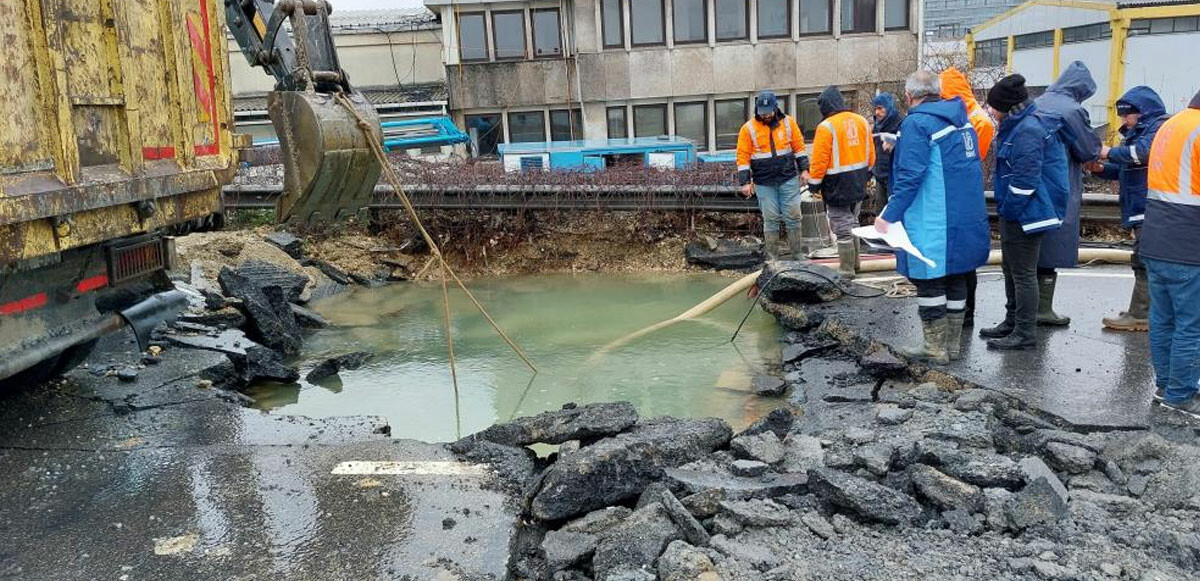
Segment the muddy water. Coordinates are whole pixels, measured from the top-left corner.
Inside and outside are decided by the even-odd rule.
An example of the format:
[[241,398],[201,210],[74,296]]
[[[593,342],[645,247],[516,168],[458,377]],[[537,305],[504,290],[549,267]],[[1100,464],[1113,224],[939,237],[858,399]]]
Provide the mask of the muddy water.
[[734,346],[727,341],[750,302],[740,297],[698,320],[682,323],[597,357],[597,351],[616,339],[684,311],[733,281],[711,274],[655,275],[559,275],[472,282],[472,290],[540,370],[535,377],[513,354],[462,294],[451,289],[452,326],[460,392],[456,399],[448,367],[440,286],[404,285],[375,289],[362,289],[313,305],[333,325],[309,337],[298,363],[303,375],[324,357],[359,350],[376,353],[370,364],[317,384],[255,385],[251,392],[262,408],[281,413],[318,417],[360,414],[382,415],[390,421],[394,436],[444,442],[507,419],[559,407],[567,402],[630,400],[643,415],[718,416],[740,428],[778,404],[750,394],[751,377],[779,359],[779,330],[774,320],[756,308]]

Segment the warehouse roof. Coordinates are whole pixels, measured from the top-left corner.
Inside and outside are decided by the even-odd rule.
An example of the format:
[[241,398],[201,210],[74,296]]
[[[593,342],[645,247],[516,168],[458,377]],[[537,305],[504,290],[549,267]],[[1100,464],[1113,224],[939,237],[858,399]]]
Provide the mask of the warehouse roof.
[[[447,100],[448,94],[444,83],[430,83],[400,86],[357,88],[375,107],[413,103],[442,102]],[[267,97],[265,93],[259,94],[238,95],[234,97],[233,102],[234,111],[238,113],[265,112],[267,107]]]
[[391,32],[419,30],[431,30],[440,28],[436,15],[423,7],[410,7],[412,8],[334,11],[330,15],[330,22],[335,34],[371,33],[380,31]]

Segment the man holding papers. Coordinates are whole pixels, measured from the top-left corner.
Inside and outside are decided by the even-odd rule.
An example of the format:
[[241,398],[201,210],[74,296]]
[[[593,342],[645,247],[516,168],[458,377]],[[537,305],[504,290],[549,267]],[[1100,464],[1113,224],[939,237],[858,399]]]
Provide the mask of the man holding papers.
[[908,115],[902,124],[893,157],[889,202],[874,225],[879,232],[887,232],[892,223],[903,224],[911,243],[929,262],[903,251],[897,252],[897,269],[914,283],[918,292],[918,309],[923,331],[924,344],[904,351],[908,357],[942,363],[959,358],[967,288],[965,274],[985,264],[988,258],[990,241],[977,136],[968,119],[965,106],[959,98],[942,101],[938,76],[920,70],[907,78],[905,96],[909,104]]

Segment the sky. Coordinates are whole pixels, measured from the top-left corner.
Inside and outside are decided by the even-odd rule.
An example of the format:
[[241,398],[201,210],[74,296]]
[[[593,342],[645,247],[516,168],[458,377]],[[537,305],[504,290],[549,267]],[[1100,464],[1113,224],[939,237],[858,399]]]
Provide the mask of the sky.
[[416,7],[422,5],[422,0],[330,0],[335,12],[338,10],[355,10],[386,9]]

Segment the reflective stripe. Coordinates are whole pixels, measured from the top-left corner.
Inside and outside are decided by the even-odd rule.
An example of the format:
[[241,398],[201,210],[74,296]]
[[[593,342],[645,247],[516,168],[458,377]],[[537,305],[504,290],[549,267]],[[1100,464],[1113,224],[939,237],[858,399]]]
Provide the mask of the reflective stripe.
[[1129,217],[1129,221],[1131,222],[1135,222],[1144,221],[1144,214],[1137,214],[1139,215],[1134,215]]
[[786,133],[788,144],[790,145],[792,138],[792,132],[790,118],[785,115],[783,119],[783,122],[786,129]]
[[1155,190],[1149,190],[1147,198],[1168,203],[1195,206],[1200,206],[1200,195],[1192,194],[1185,195]]
[[1134,163],[1139,164],[1141,163],[1137,154],[1136,145],[1130,145],[1130,153]]
[[748,165],[739,165],[737,168],[739,171],[750,170],[751,166],[747,164]]
[[1179,186],[1180,194],[1187,196],[1192,196],[1200,193],[1191,191],[1192,173],[1192,150],[1196,145],[1197,139],[1200,139],[1200,127],[1197,127],[1188,137],[1181,151],[1181,155],[1179,175]]
[[757,149],[757,133],[754,126],[754,122],[751,120],[746,123],[745,125],[751,137],[753,147]]
[[967,301],[965,300],[966,299],[962,300],[947,301],[947,308],[951,310],[965,310]]
[[839,174],[869,167],[868,162],[861,162],[857,163],[844,166],[831,167],[826,173],[828,175]]
[[813,185],[817,185],[821,184],[822,180],[823,179],[815,179],[809,178],[808,183]]
[[[831,168],[835,168],[840,167],[840,155],[837,134],[832,125],[827,119],[819,125],[825,127],[831,136]],[[830,173],[832,170],[826,172]]]
[[1033,194],[1035,190],[1033,189],[1020,189],[1010,185],[1010,191],[1013,193],[1018,195],[1029,196]]
[[945,295],[932,297],[918,297],[917,299],[919,307],[931,307],[947,305],[947,300]]
[[756,153],[751,155],[751,159],[768,159],[774,156],[770,153]]
[[971,128],[973,127],[969,124],[960,127],[948,126],[931,135],[931,141],[937,141],[955,131],[959,131]]
[[1062,220],[1055,218],[1054,218],[1028,224],[1022,226],[1024,231],[1028,232],[1029,231],[1062,224]]

